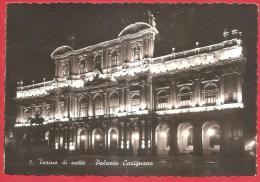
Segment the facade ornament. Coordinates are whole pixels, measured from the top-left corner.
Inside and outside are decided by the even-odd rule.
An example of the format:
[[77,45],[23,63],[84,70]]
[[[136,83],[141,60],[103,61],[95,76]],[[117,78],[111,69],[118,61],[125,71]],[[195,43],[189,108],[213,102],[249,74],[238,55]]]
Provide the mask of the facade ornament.
[[151,12],[152,11],[148,11],[148,18],[149,24],[153,26],[154,27],[156,27],[155,17],[154,16]]
[[228,39],[229,33],[226,28],[223,33],[223,36],[226,41],[227,37]]
[[144,68],[148,68],[152,63],[152,59],[148,58],[144,58],[146,59],[143,59],[143,66]]

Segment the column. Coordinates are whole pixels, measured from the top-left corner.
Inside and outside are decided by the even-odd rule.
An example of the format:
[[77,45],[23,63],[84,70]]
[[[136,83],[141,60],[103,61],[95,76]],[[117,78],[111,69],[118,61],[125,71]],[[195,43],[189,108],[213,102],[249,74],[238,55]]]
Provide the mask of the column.
[[172,123],[170,126],[170,136],[171,140],[170,145],[170,155],[177,155],[178,153],[178,147],[177,138],[178,140],[177,135],[177,131],[178,127],[177,123]]
[[104,132],[104,140],[105,140],[104,144],[105,146],[104,145],[105,154],[107,154],[108,148],[108,134],[107,127],[107,123],[105,123],[103,124]]
[[103,113],[104,111],[104,116],[107,116],[108,112],[108,95],[107,91],[104,91],[104,100],[103,104],[104,102],[104,106]]
[[127,112],[131,112],[131,103],[130,90],[129,88],[126,88],[126,110]]
[[88,101],[89,100],[88,115],[88,116],[93,117],[93,110],[92,97],[92,93],[91,93],[87,96],[89,97]]
[[156,120],[152,119],[151,124],[151,149],[153,154],[156,154],[156,150],[155,139],[155,128],[156,124],[155,126],[155,121]]
[[110,52],[108,55],[109,58],[108,63],[109,68],[113,67],[112,66],[112,57],[111,59],[112,56]]
[[197,77],[194,82],[195,82],[194,89],[194,97],[193,102],[194,106],[201,106],[201,101],[199,100],[201,100],[200,96],[201,98],[200,94],[201,96],[200,91],[200,81]]
[[78,112],[79,114],[78,109],[78,100],[76,96],[74,96],[74,117],[79,117],[79,115]]
[[125,109],[126,105],[125,98],[126,100],[125,93],[125,87],[122,83],[121,88],[120,100],[121,102],[120,101],[121,105],[120,103],[121,107],[120,105],[120,111],[123,112],[125,112],[126,108]]
[[196,120],[194,124],[193,122],[193,151],[194,155],[200,156],[203,155],[202,140],[202,126],[200,122],[200,121],[197,120],[197,122]]
[[125,144],[124,140],[125,136],[123,135],[125,135],[124,130],[124,123],[122,122],[120,122],[120,135],[121,133],[120,138],[120,149],[123,150],[125,149]]
[[225,99],[224,92],[224,75],[221,75],[220,80],[220,87],[219,96],[218,101],[219,99],[218,104],[219,105],[224,104],[224,97]]
[[145,130],[145,121],[141,121],[141,138],[140,136],[141,140],[141,148],[142,150],[146,150],[146,146],[145,142],[146,144]]
[[148,151],[149,153],[147,154],[151,154],[151,142],[152,134],[151,121],[147,121],[146,129],[146,133],[145,138],[146,138],[145,143],[145,147]]
[[172,109],[176,108],[176,98],[177,100],[176,95],[176,85],[174,84],[176,84],[174,79],[171,80],[170,95],[170,100],[169,105],[170,103],[170,108]]
[[146,92],[144,91],[146,91],[145,87],[145,83],[146,82],[142,81],[141,86],[141,109],[144,110],[146,109],[146,98],[145,100],[146,96]]
[[242,103],[242,81],[241,74],[238,74],[237,82],[238,80],[237,89],[237,101],[238,103]]
[[152,76],[149,76],[148,81],[148,101],[149,109],[149,113],[153,113],[154,108],[153,99],[154,101],[153,90]]

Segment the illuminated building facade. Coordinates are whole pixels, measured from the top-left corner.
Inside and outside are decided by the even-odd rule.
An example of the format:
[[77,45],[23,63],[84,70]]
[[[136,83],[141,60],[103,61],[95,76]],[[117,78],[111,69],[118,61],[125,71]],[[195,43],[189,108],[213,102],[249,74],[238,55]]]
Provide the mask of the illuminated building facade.
[[223,42],[203,47],[196,43],[195,48],[190,50],[179,52],[172,50],[170,54],[159,57],[153,57],[155,37],[158,33],[154,17],[150,14],[148,23],[140,22],[129,25],[120,32],[117,38],[76,50],[68,46],[62,46],[56,49],[51,55],[55,65],[55,76],[53,80],[25,86],[22,81],[18,83],[16,99],[17,107],[17,117],[14,129],[17,138],[25,140],[42,142],[52,150],[64,152],[77,152],[86,154],[119,155],[176,155],[182,153],[192,153],[198,155],[223,154],[240,153],[243,149],[243,134],[241,117],[244,105],[242,96],[243,68],[246,60],[242,52],[241,32],[235,30],[223,32]]

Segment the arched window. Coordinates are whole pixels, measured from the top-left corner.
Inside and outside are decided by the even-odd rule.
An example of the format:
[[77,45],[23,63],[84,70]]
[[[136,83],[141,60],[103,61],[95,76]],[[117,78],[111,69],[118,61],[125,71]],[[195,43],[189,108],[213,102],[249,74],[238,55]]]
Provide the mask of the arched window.
[[96,116],[101,115],[103,115],[103,106],[102,97],[99,95],[95,97],[94,102],[94,108],[95,114]]
[[216,84],[212,83],[209,83],[205,85],[202,92],[203,102],[204,100],[204,105],[208,106],[209,105],[216,105],[217,95],[218,91],[217,93],[217,88]]
[[162,91],[158,93],[157,98],[157,110],[162,110],[167,109],[168,105],[168,97],[166,92],[164,91]]
[[112,55],[111,56],[111,66],[113,67],[118,66],[118,52],[117,51],[113,51]]
[[132,96],[131,101],[131,111],[138,111],[140,108],[140,95],[138,94],[136,94]]
[[140,60],[140,47],[135,47],[133,50],[134,60]]
[[191,103],[192,95],[191,89],[189,87],[185,86],[181,88],[180,87],[179,95],[178,93],[179,101],[179,107],[181,108],[190,107]]
[[83,99],[80,99],[79,106],[79,117],[87,117],[87,100],[85,98],[81,98]]
[[119,108],[119,98],[117,93],[113,93],[110,97],[109,101],[110,109],[110,114],[116,114],[118,112]]

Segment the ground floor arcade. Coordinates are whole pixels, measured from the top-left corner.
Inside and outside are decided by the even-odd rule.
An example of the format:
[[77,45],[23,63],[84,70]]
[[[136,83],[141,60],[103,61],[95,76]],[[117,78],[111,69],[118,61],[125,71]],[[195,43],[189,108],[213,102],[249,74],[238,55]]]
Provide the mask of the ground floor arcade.
[[109,155],[161,155],[165,156],[191,153],[195,155],[202,155],[223,154],[232,155],[242,153],[243,149],[243,137],[241,115],[241,110],[231,110],[227,111],[220,111],[197,113],[189,113],[174,115],[166,115],[160,116],[156,115],[134,116],[115,118],[96,118],[91,119],[83,118],[73,121],[58,123],[54,123],[47,125],[16,128],[16,132],[19,139],[38,140],[45,143],[48,147],[55,151],[73,153]]

